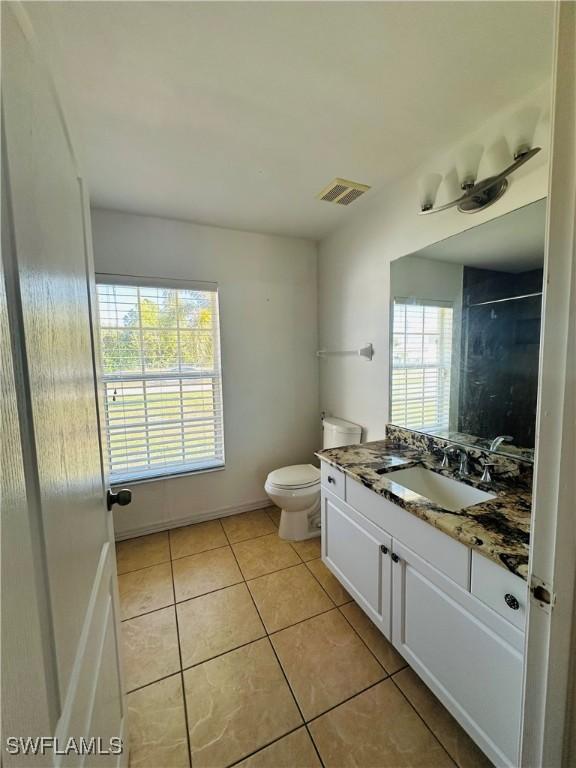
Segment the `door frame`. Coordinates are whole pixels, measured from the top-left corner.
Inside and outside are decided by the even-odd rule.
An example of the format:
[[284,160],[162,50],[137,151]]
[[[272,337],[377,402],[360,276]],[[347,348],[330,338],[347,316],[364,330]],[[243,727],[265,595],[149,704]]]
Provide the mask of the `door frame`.
[[[576,701],[576,663],[573,657],[576,627],[576,532],[574,467],[575,443],[576,270],[575,266],[576,142],[576,2],[557,0],[555,11],[555,43],[552,100],[552,139],[546,236],[546,253],[544,278],[543,325],[541,341],[535,475],[532,515],[532,542],[529,566],[529,583],[532,593],[528,613],[523,699],[523,733],[521,766],[567,767],[576,757],[576,726],[573,720]],[[550,595],[550,606],[537,590],[542,586]]]

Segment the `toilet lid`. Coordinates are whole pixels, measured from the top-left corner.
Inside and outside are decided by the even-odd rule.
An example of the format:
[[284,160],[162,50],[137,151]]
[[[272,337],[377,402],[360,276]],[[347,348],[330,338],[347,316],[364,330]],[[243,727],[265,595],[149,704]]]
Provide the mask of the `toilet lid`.
[[301,465],[294,465],[278,469],[270,473],[268,477],[269,482],[279,487],[292,488],[297,487],[301,488],[310,486],[318,483],[320,476],[320,470],[310,464],[303,464]]

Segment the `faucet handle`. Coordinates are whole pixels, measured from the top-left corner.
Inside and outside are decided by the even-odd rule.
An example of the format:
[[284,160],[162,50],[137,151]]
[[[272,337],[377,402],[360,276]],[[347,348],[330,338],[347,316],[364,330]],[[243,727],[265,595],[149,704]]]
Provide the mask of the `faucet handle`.
[[448,445],[441,448],[436,448],[437,452],[442,454],[442,458],[441,467],[446,468],[450,466],[449,457],[452,451],[452,446]]
[[496,463],[491,461],[483,460],[481,463],[483,468],[483,472],[480,481],[488,483],[492,481],[492,473],[490,472],[490,468],[494,468],[496,465]]

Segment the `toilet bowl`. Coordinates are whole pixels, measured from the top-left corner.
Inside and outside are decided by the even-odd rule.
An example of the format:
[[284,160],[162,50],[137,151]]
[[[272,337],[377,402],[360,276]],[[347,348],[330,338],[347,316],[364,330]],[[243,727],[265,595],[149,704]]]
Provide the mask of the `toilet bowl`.
[[320,535],[320,471],[311,464],[287,466],[274,471],[268,475],[265,485],[265,490],[270,499],[281,509],[279,532],[280,538],[291,540],[302,540]]
[[[265,490],[270,499],[281,509],[279,532],[280,538],[292,540],[302,540],[319,536],[321,532],[320,497],[320,471],[311,464],[299,464],[285,467],[275,470],[268,475],[265,485]],[[360,426],[334,417],[325,417],[323,421],[323,449],[360,443],[362,430]]]

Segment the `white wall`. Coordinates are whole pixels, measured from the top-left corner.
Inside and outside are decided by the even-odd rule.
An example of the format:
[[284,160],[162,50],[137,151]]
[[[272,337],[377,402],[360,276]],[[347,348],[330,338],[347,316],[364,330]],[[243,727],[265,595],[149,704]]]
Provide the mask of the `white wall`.
[[[340,349],[355,348],[372,341],[375,352],[373,362],[352,358],[325,358],[320,364],[320,401],[321,409],[364,426],[364,439],[373,440],[383,437],[388,416],[390,262],[395,259],[541,198],[547,194],[549,135],[549,85],[504,112],[496,115],[473,135],[464,138],[458,146],[432,159],[427,168],[421,168],[380,193],[369,193],[350,209],[350,222],[321,242],[319,252],[319,338],[321,347]],[[459,195],[458,182],[474,170],[480,179],[497,172],[508,164],[515,149],[523,142],[543,147],[543,151],[511,177],[509,189],[502,199],[481,213],[472,215],[460,214],[454,209],[427,216],[418,216],[420,201],[435,188],[439,177],[443,178],[435,201],[440,203]]]
[[439,260],[409,255],[395,261],[391,267],[391,286],[394,297],[450,301],[461,306],[462,298],[463,265]]
[[132,485],[133,503],[115,512],[116,533],[119,537],[267,504],[263,484],[268,471],[287,464],[313,461],[313,452],[318,449],[320,439],[317,346],[317,247],[312,241],[241,232],[152,217],[96,209],[91,211],[96,271],[150,277],[156,276],[218,282],[220,293],[226,468],[220,471]]

